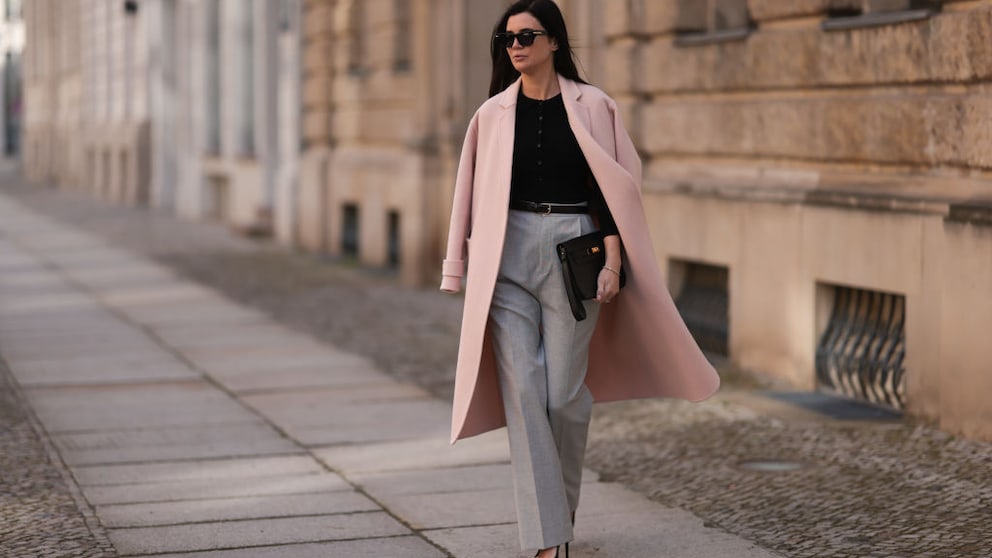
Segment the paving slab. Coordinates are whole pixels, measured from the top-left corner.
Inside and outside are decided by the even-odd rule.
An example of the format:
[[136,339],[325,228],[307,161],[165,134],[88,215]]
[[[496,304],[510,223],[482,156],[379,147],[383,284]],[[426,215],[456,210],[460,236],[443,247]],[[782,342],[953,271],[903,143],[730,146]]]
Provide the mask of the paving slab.
[[238,498],[207,499],[173,502],[160,502],[98,506],[96,512],[104,526],[111,528],[173,525],[221,521],[301,516],[310,516],[377,511],[381,510],[378,504],[356,491],[340,491],[327,493],[257,496]]
[[328,357],[353,357],[348,353],[337,351],[311,338],[299,336],[291,336],[287,335],[276,338],[260,339],[250,345],[231,347],[205,347],[181,350],[180,352],[190,359],[208,366],[212,364],[222,365],[232,363],[250,362],[266,358],[279,358],[304,354],[313,354]]
[[[381,499],[396,495],[440,494],[495,489],[509,490],[512,485],[512,472],[509,462],[490,465],[448,467],[379,473],[360,473],[349,475],[351,481],[377,499]],[[582,480],[585,488],[599,480],[599,474],[585,469]]]
[[[443,548],[453,556],[460,558],[481,557],[498,558],[532,557],[533,553],[521,552],[518,541],[519,537],[516,522],[511,523],[422,531],[423,535],[432,542]],[[616,554],[612,558],[633,558],[627,556]],[[661,558],[662,555],[652,555],[651,558]]]
[[143,446],[120,448],[105,448],[78,450],[65,450],[61,452],[64,461],[70,465],[119,464],[126,463],[139,463],[172,460],[196,460],[209,458],[296,454],[304,452],[295,441],[275,436],[256,439],[237,439],[208,442],[157,446]]
[[103,303],[116,308],[128,308],[134,306],[188,304],[192,302],[196,304],[208,304],[216,299],[218,295],[208,288],[193,284],[178,281],[152,285],[141,285],[126,289],[117,289],[100,297]]
[[199,445],[263,441],[275,439],[284,439],[282,435],[269,424],[260,421],[221,425],[204,428],[199,426],[185,427],[173,427],[150,429],[135,429],[55,434],[52,439],[58,448],[69,452],[108,449],[128,449],[173,446],[194,446]]
[[322,492],[351,491],[352,487],[340,477],[332,473],[308,474],[226,479],[197,479],[141,484],[82,486],[83,493],[92,504],[99,505],[177,501],[274,495],[303,494]]
[[333,387],[348,387],[375,384],[382,386],[393,384],[391,378],[366,363],[353,367],[336,367],[330,368],[322,365],[287,368],[277,368],[221,374],[211,374],[229,390],[246,395],[283,392],[305,392]]
[[390,495],[384,496],[378,499],[389,511],[402,518],[409,525],[416,530],[509,523],[515,523],[516,515],[512,485],[493,489],[443,493],[426,493],[411,495]]
[[215,324],[164,324],[150,327],[156,336],[172,346],[180,349],[206,347],[233,347],[252,346],[259,342],[265,341],[276,342],[293,340],[299,333],[259,315],[256,320],[249,320],[242,323],[225,324],[221,329]]
[[313,474],[324,473],[325,469],[309,455],[297,456],[273,456],[196,460],[122,465],[80,466],[72,468],[74,475],[81,486],[152,483],[208,479],[250,479],[256,477]]
[[3,302],[0,308],[7,319],[17,318],[29,315],[36,315],[44,313],[53,314],[64,313],[68,310],[80,310],[96,308],[97,303],[88,296],[76,293],[44,293],[35,295],[27,295],[14,300],[8,300]]
[[284,518],[206,523],[175,526],[116,529],[109,530],[109,537],[121,555],[196,551],[200,550],[245,548],[250,546],[327,541],[345,539],[372,538],[410,534],[409,530],[385,513],[377,512],[310,517]]
[[[159,558],[444,558],[446,555],[420,538],[412,536],[397,536],[395,537],[364,539],[323,543],[297,544],[263,547],[244,548],[232,550],[159,555]],[[478,553],[479,558],[487,555]]]
[[86,360],[75,362],[67,360],[26,361],[14,359],[10,364],[10,368],[22,386],[29,387],[113,384],[144,382],[163,382],[202,378],[201,374],[180,361],[168,355],[154,354],[145,357],[138,355]]
[[340,428],[365,424],[379,425],[387,432],[405,422],[431,427],[444,427],[450,416],[450,407],[428,395],[418,388],[393,383],[367,385],[301,392],[250,395],[243,397],[245,401],[281,426],[336,426]]
[[197,301],[181,303],[173,301],[164,301],[148,302],[142,305],[136,304],[129,305],[126,309],[120,308],[132,321],[149,327],[187,325],[203,326],[208,324],[217,327],[263,322],[269,318],[260,311],[251,310],[229,304],[206,304],[207,298]]
[[252,359],[232,360],[221,362],[196,362],[200,367],[209,373],[220,375],[234,375],[259,371],[286,368],[310,367],[321,366],[331,369],[339,364],[347,364],[356,362],[353,357],[332,351],[313,351],[302,353],[277,355],[259,356]]
[[439,437],[426,439],[313,449],[313,454],[329,466],[348,475],[364,472],[376,472],[424,469],[509,462],[509,455],[505,431],[495,431],[450,445],[448,439]]

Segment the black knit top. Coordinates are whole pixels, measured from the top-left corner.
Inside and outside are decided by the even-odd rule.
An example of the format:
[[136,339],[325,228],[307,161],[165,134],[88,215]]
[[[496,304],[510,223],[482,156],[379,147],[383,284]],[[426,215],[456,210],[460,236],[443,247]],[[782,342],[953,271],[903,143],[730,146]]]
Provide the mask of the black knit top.
[[588,202],[593,215],[598,218],[600,229],[605,235],[618,234],[615,222],[606,204],[600,189],[570,127],[561,94],[543,101],[525,97],[521,88],[516,107],[516,118],[511,187],[511,199],[543,203],[557,203],[570,204]]

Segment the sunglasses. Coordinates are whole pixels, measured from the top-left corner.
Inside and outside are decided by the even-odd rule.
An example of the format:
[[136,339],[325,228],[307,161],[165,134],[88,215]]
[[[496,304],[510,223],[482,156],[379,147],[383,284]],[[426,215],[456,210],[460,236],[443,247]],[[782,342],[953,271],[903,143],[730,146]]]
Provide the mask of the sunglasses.
[[528,47],[534,44],[537,37],[543,35],[547,35],[546,31],[526,30],[516,34],[506,32],[496,33],[493,39],[496,44],[503,46],[508,49],[512,47],[516,40],[523,47]]

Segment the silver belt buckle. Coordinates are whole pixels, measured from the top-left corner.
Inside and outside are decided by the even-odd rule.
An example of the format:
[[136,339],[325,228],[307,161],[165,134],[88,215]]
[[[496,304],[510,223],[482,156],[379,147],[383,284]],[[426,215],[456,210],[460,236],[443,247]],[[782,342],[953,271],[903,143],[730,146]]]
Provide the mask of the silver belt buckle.
[[542,216],[546,216],[551,214],[552,212],[552,207],[550,203],[546,203],[542,204],[538,204],[546,207],[546,211],[542,212],[541,213]]

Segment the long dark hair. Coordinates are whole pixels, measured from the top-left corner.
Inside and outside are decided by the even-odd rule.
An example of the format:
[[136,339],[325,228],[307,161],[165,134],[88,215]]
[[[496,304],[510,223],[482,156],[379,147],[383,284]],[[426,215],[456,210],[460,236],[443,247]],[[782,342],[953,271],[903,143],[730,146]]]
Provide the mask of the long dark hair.
[[557,39],[558,49],[553,55],[553,65],[558,74],[577,82],[586,83],[579,75],[573,56],[564,19],[558,5],[552,0],[520,0],[511,5],[506,11],[494,28],[490,44],[493,67],[489,95],[493,96],[504,90],[519,77],[519,73],[514,67],[505,47],[497,44],[494,39],[496,33],[505,32],[508,20],[511,16],[526,12],[531,14],[541,23],[548,34],[548,40]]

